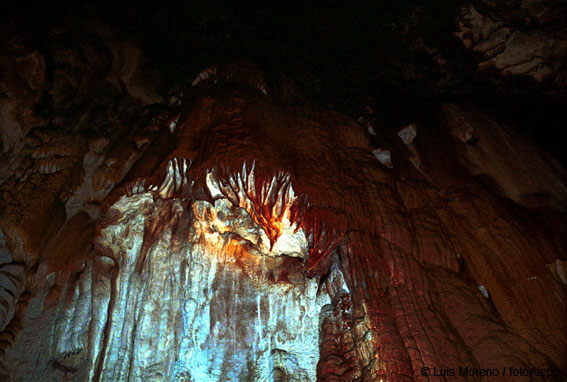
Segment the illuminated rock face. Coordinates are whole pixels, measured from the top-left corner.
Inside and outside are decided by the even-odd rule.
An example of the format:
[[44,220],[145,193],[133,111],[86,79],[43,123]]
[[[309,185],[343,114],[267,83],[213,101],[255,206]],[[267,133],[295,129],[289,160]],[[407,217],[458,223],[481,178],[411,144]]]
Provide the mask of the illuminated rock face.
[[[110,208],[117,215],[116,222],[101,229],[98,245],[104,247],[118,263],[114,269],[111,258],[100,258],[97,269],[85,267],[79,280],[65,292],[73,297],[58,306],[53,321],[48,320],[50,345],[30,359],[55,358],[54,378],[65,375],[80,380],[126,381],[131,380],[158,381],[186,380],[213,381],[239,380],[260,381],[274,380],[279,373],[289,380],[315,381],[319,350],[319,317],[322,307],[331,302],[326,288],[319,289],[319,277],[307,278],[302,266],[309,245],[302,230],[293,231],[288,225],[272,249],[265,233],[242,208],[233,206],[226,198],[217,199],[214,203],[184,199],[154,200],[151,191],[122,198]],[[46,370],[26,362],[25,372],[13,378],[46,378]],[[24,350],[33,334],[24,330],[14,347]],[[167,187],[174,189],[175,180],[166,177],[160,189],[162,196]],[[30,316],[27,327],[36,329]],[[158,224],[159,232],[153,231]]]
[[[441,368],[566,367],[565,242],[523,216],[538,217],[515,205],[511,207],[460,172],[455,157],[444,169],[435,159],[476,143],[459,130],[459,119],[475,120],[455,105],[444,108],[446,140],[443,146],[418,126],[386,167],[373,155],[373,146],[363,127],[334,112],[314,110],[267,96],[265,84],[248,65],[240,76],[232,75],[238,66],[211,71],[197,83],[190,100],[174,112],[166,108],[128,132],[87,139],[80,136],[65,139],[76,142],[79,171],[48,174],[30,171],[27,177],[8,176],[1,192],[16,190],[13,202],[2,210],[0,266],[0,328],[0,379],[22,381],[408,381],[421,378],[422,367]],[[528,162],[532,174],[539,174],[552,198],[551,211],[564,212],[565,201],[563,169],[554,170],[536,161],[519,161],[511,174],[483,165],[472,174],[486,174],[502,185],[502,195],[522,203],[534,190],[517,179]],[[491,132],[472,127],[491,151],[467,147],[459,153],[471,167],[517,151],[497,151],[487,138]],[[61,142],[57,137],[46,138],[30,152],[37,153]],[[399,161],[404,155],[415,160]]]
[[[213,206],[207,202],[196,201],[184,206],[178,200],[153,203],[151,194],[145,193],[118,202],[112,207],[122,211],[117,223],[102,230],[102,240],[113,252],[122,254],[116,281],[116,296],[101,374],[101,380],[152,380],[177,380],[181,378],[204,381],[245,380],[266,381],[279,367],[298,381],[314,381],[318,354],[318,317],[326,296],[317,297],[318,279],[307,279],[296,261],[285,253],[261,253],[262,244],[253,242],[262,235],[248,215],[225,199],[218,199]],[[143,250],[145,219],[157,219],[163,225],[162,210],[170,211],[169,220],[146,254]],[[300,250],[304,256],[308,243],[299,231],[297,242],[303,243],[303,248],[288,247],[290,251]]]

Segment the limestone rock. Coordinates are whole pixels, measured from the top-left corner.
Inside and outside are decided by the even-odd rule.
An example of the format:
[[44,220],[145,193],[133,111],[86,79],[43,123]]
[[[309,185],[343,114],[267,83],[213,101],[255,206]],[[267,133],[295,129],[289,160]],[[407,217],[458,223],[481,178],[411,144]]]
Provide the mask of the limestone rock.
[[[564,215],[567,183],[563,167],[508,126],[473,104],[445,103],[429,123],[411,125],[400,138],[398,124],[387,129],[372,121],[374,135],[350,117],[295,102],[291,91],[278,98],[259,69],[246,62],[203,71],[174,103],[157,97],[140,76],[144,63],[136,46],[89,32],[77,47],[71,35],[59,30],[51,41],[53,86],[47,93],[54,103],[39,127],[24,123],[3,141],[9,160],[0,189],[0,379],[10,381],[66,380],[77,381],[182,380],[217,381],[420,381],[423,369],[531,367],[566,370],[567,337],[564,239],[540,223],[541,213]],[[29,81],[17,80],[17,70],[6,75],[16,97],[4,96],[13,111],[36,104],[43,70],[40,56],[22,49],[31,64],[21,66]],[[476,15],[469,25],[490,25],[495,31],[503,29]]]
[[456,35],[466,47],[482,55],[477,65],[482,69],[494,69],[506,76],[528,77],[539,83],[544,83],[553,87],[563,89],[567,86],[567,78],[564,64],[567,59],[567,29],[563,21],[567,14],[567,8],[564,3],[551,1],[526,1],[510,3],[486,1],[476,5],[470,4],[463,6],[458,22],[459,29]]

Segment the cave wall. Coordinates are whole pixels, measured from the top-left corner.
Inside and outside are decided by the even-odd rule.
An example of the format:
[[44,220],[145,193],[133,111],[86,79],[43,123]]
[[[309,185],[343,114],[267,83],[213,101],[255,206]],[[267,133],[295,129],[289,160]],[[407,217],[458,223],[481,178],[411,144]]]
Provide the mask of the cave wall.
[[[504,376],[504,368],[540,368],[558,373],[567,368],[565,214],[567,191],[565,170],[560,162],[517,131],[514,124],[471,100],[453,99],[439,102],[428,120],[381,127],[371,112],[359,120],[307,103],[285,75],[271,88],[261,71],[248,62],[211,67],[166,95],[160,95],[136,41],[116,39],[107,29],[86,29],[82,35],[56,30],[41,50],[18,31],[3,38],[1,114],[2,143],[0,225],[0,380],[237,380],[404,381],[425,379],[423,367],[439,373],[430,380],[453,379],[442,371],[463,367],[499,370],[501,380],[547,380],[543,375]],[[479,374],[454,378],[482,380]]]

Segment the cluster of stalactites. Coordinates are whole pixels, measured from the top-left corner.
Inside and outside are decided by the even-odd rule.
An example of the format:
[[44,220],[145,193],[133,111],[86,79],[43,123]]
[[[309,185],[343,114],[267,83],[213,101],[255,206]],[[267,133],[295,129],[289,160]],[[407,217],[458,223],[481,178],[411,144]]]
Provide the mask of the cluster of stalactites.
[[291,183],[290,175],[281,172],[269,179],[262,179],[256,180],[255,171],[255,163],[253,162],[249,169],[245,162],[241,171],[233,174],[226,179],[217,179],[213,170],[207,172],[207,186],[213,198],[225,197],[234,205],[246,210],[252,218],[265,232],[268,237],[271,249],[286,228],[296,231],[300,228],[302,212],[306,205],[305,198],[295,196]]
[[[302,228],[309,245],[309,257],[307,263],[307,271],[313,274],[322,260],[332,253],[340,243],[345,231],[345,225],[332,210],[321,208],[310,202],[302,195],[296,195],[293,188],[291,175],[281,171],[269,176],[266,171],[259,171],[254,161],[247,165],[245,161],[237,171],[225,171],[222,177],[215,169],[207,169],[205,181],[211,200],[226,198],[234,205],[245,210],[253,220],[265,233],[270,243],[270,251],[278,244],[278,240],[292,235]],[[163,168],[161,176],[154,180],[138,179],[125,186],[125,194],[129,196],[147,191],[154,193],[154,198],[169,199],[187,196],[195,197],[192,193],[194,182],[190,177],[191,161],[181,156],[175,156],[170,159]]]
[[320,208],[307,201],[306,197],[294,193],[291,177],[288,173],[279,172],[272,176],[258,175],[255,162],[250,165],[243,163],[241,170],[219,179],[214,171],[208,171],[206,178],[207,186],[213,199],[225,197],[235,205],[245,209],[252,218],[265,232],[269,239],[272,249],[282,235],[294,233],[302,229],[309,244],[309,257],[307,263],[307,271],[312,274],[324,258],[331,254],[343,239],[345,228],[336,214],[332,210]]

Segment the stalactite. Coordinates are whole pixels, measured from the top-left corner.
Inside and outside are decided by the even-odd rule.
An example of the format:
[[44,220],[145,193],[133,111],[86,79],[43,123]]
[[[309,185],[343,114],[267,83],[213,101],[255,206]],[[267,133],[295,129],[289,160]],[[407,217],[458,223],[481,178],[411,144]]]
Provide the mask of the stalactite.
[[[207,69],[169,100],[152,107],[131,103],[122,120],[112,113],[112,123],[101,127],[82,105],[53,121],[69,123],[68,135],[62,135],[58,124],[19,131],[14,147],[23,156],[1,170],[10,176],[1,184],[0,319],[0,380],[57,380],[126,381],[130,380],[269,381],[408,381],[421,378],[424,367],[449,368],[464,365],[501,368],[507,366],[565,367],[565,253],[533,216],[527,197],[543,184],[551,202],[535,206],[559,214],[565,198],[564,173],[542,160],[506,162],[531,146],[484,112],[451,103],[440,108],[439,126],[411,124],[398,134],[400,126],[392,126],[387,133],[374,122],[370,136],[364,126],[334,112],[320,112],[278,96],[253,66],[243,63]],[[471,168],[505,186],[499,196],[463,170]],[[54,81],[68,87],[78,75],[58,71]],[[69,109],[58,89],[52,93],[58,111]],[[489,158],[501,158],[515,171],[505,172]],[[85,60],[69,57],[72,68],[82,69]],[[130,83],[123,89],[150,100]],[[527,167],[538,181],[521,179]],[[387,147],[395,167],[381,156]],[[435,162],[442,156],[449,163],[446,170]],[[505,135],[494,138],[486,125]],[[386,146],[388,133],[394,145]]]

